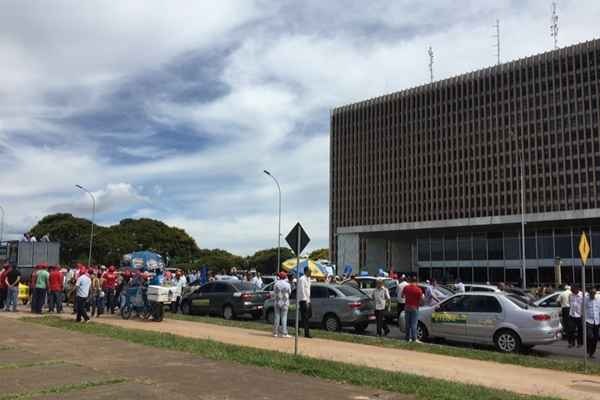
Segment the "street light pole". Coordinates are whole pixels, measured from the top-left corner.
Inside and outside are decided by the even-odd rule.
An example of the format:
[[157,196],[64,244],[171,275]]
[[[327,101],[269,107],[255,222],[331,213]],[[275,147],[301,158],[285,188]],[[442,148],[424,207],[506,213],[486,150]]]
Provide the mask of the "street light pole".
[[272,178],[276,184],[278,189],[279,202],[278,213],[278,236],[277,259],[277,264],[276,271],[278,274],[280,270],[281,260],[281,256],[280,252],[281,244],[281,190],[280,185],[278,181],[268,170],[263,170],[264,173]]
[[95,213],[96,207],[96,202],[93,193],[84,187],[80,185],[76,185],[77,188],[85,192],[91,197],[93,206],[92,209],[91,232],[90,239],[89,252],[88,263],[88,267],[91,267],[92,251],[93,246],[94,228]]
[[[522,137],[521,136],[519,143],[520,151],[518,152],[519,156],[520,174],[520,197],[521,219],[521,228],[522,250],[522,288],[526,290],[526,258],[525,249],[526,245],[525,238],[525,202],[524,185],[525,187],[524,178],[524,149]],[[514,132],[510,131],[511,134],[516,140],[517,138]]]
[[2,214],[1,218],[0,229],[0,243],[2,243],[3,239],[4,227],[5,211],[3,207],[1,206],[0,205],[0,210]]

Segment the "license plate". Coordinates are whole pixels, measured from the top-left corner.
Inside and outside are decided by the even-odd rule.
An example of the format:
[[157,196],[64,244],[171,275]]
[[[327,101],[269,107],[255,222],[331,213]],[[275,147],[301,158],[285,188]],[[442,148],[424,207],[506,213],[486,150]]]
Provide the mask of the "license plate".
[[263,306],[257,306],[257,309],[263,309]]

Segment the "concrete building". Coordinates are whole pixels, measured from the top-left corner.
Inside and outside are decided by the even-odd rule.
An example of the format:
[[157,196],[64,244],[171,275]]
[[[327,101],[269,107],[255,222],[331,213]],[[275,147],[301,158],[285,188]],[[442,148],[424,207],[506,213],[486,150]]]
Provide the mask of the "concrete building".
[[331,226],[330,250],[340,270],[345,266],[374,273],[379,268],[418,272],[421,278],[452,280],[459,276],[465,281],[521,281],[520,153],[524,155],[527,283],[554,283],[554,265],[560,259],[563,282],[581,280],[577,247],[581,230],[588,232],[593,252],[588,271],[588,282],[600,283],[600,132],[599,127],[600,39],[588,42],[334,109],[331,114],[330,222]]

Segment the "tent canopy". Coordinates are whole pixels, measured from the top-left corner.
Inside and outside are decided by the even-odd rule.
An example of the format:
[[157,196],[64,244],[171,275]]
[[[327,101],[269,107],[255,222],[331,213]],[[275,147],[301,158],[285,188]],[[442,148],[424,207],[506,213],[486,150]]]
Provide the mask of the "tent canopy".
[[302,276],[304,272],[305,267],[309,267],[311,272],[311,276],[315,278],[325,278],[327,275],[327,268],[321,264],[312,260],[306,259],[300,259],[299,272],[297,266],[297,258],[292,258],[282,263],[282,269],[287,272],[290,272],[297,276]]

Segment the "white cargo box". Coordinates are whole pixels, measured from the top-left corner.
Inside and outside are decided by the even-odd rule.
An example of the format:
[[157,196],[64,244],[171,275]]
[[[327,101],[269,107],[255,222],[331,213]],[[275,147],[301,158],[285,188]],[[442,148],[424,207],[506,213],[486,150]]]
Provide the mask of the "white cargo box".
[[167,302],[174,302],[181,293],[180,288],[175,286],[171,287],[162,287],[164,286],[149,285],[147,292],[147,297],[149,301],[160,302],[164,303]]

